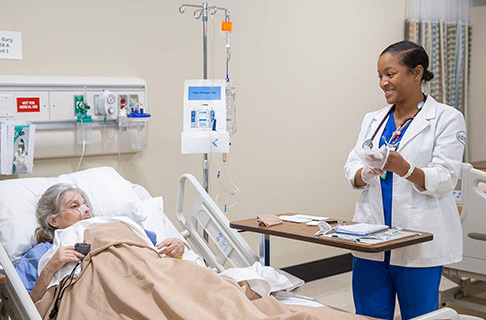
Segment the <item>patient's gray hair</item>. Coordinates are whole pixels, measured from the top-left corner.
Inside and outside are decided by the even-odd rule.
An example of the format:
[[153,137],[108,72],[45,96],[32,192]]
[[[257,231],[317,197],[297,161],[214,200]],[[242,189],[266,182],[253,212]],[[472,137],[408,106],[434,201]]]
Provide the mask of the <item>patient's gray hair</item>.
[[68,191],[72,191],[81,195],[86,202],[88,207],[92,210],[92,208],[88,198],[85,192],[79,188],[65,183],[58,183],[48,188],[41,197],[38,202],[36,210],[36,216],[40,227],[37,228],[35,232],[36,239],[38,243],[45,242],[52,242],[54,237],[54,231],[57,229],[49,224],[49,219],[57,217],[62,213],[62,204],[64,196]]

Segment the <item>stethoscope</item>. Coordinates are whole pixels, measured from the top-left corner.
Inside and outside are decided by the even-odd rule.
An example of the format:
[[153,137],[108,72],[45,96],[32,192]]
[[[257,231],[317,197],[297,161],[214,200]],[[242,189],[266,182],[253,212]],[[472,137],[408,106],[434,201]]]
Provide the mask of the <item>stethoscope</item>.
[[[414,115],[403,120],[396,130],[393,133],[389,141],[387,142],[384,136],[382,138],[387,146],[396,150],[398,147],[398,141],[401,136],[401,130],[407,123],[412,121],[417,115],[421,110],[427,97],[424,95],[424,100],[417,104],[418,111]],[[373,140],[378,132],[385,121],[395,109],[395,104],[389,110],[376,129],[370,139],[365,140],[362,145],[362,148],[369,147],[371,150],[373,147]]]

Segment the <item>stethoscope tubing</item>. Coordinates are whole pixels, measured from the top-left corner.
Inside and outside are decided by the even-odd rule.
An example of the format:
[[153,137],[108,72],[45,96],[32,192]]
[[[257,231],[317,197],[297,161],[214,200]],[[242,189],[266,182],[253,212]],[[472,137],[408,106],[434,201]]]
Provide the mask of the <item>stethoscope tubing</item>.
[[[396,132],[398,132],[403,126],[406,122],[411,121],[413,120],[422,109],[426,99],[426,95],[424,95],[424,101],[420,103],[419,103],[417,112],[411,117],[408,117],[402,121],[402,122],[395,131],[390,140],[390,144]],[[376,129],[371,137],[371,139],[368,139],[364,141],[363,146],[368,142],[366,141],[371,141],[372,146],[372,142],[376,136],[386,119],[388,119],[391,114],[395,109],[395,105],[393,105],[389,110],[380,123]]]
[[[390,138],[389,142],[386,142],[385,138],[384,140],[386,145],[391,146],[395,146],[395,144],[392,142],[399,139],[401,135],[401,130],[404,125],[409,121],[411,121],[415,118],[416,114],[414,116],[410,117],[408,117],[402,121],[402,122],[394,132]],[[395,151],[399,147],[396,144]]]
[[372,135],[370,140],[373,141],[375,137],[385,121],[391,114],[394,110],[395,109],[395,105],[393,105],[389,110],[380,123]]

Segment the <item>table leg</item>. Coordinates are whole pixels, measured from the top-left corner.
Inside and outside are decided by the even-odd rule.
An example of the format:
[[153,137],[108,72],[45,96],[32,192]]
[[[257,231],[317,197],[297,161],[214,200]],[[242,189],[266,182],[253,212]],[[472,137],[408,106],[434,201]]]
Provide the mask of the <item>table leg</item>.
[[260,234],[260,263],[265,266],[270,266],[270,236],[266,234]]

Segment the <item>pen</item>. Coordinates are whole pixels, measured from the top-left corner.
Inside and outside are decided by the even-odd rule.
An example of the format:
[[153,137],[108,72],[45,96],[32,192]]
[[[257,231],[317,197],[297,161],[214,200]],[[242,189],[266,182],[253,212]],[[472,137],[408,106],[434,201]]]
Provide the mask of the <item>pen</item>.
[[356,242],[360,242],[360,239],[358,238],[353,237],[345,235],[341,235],[333,234],[332,237],[344,240],[347,240]]
[[333,224],[339,222],[336,220],[325,220],[326,224],[327,223]]

